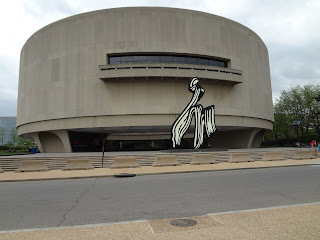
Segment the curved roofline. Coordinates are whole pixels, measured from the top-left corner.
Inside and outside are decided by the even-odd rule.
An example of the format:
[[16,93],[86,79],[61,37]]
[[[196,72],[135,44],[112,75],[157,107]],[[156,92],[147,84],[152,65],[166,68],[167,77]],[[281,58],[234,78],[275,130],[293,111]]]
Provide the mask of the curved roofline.
[[226,21],[234,23],[248,30],[254,34],[263,44],[268,52],[267,46],[266,45],[259,35],[256,33],[251,29],[240,23],[230,19],[221,16],[206,12],[196,10],[180,8],[164,7],[141,6],[140,6],[136,6],[132,7],[124,7],[110,8],[91,11],[73,15],[56,21],[49,24],[41,28],[35,32],[28,38],[24,44],[21,49],[21,53],[27,43],[37,34],[46,28],[52,25],[54,25],[60,23],[60,22],[72,19],[86,15],[94,14],[98,12],[106,11],[110,11],[120,9],[148,9],[146,8],[153,9],[165,9],[174,10],[187,11],[194,12],[210,16],[213,16],[221,18]]

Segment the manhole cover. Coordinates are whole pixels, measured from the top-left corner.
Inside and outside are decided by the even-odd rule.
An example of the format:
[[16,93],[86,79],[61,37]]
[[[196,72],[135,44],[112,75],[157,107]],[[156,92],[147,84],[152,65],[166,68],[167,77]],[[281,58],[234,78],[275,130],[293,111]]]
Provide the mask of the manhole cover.
[[189,219],[177,219],[170,222],[170,224],[174,226],[181,227],[186,227],[193,226],[197,224],[197,221]]
[[119,178],[131,177],[135,177],[136,175],[136,174],[122,173],[113,175],[114,177]]

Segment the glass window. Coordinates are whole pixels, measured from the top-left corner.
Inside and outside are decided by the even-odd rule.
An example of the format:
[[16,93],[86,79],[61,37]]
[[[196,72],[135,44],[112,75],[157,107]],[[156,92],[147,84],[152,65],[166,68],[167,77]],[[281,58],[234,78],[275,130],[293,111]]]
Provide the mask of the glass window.
[[220,67],[226,67],[226,62],[218,62],[217,66],[218,65]]
[[134,63],[146,63],[147,61],[147,56],[134,56]]
[[163,63],[172,63],[173,60],[171,59],[174,57],[170,56],[160,56],[160,62]]
[[159,63],[160,61],[160,56],[147,56],[147,63]]
[[200,58],[199,57],[198,64],[201,65],[208,65],[208,59]]
[[215,66],[220,67],[227,68],[227,61],[196,57],[187,56],[183,56],[157,55],[140,55],[132,56],[134,55],[130,56],[115,56],[109,57],[109,64],[120,64],[141,63],[168,63],[187,64],[191,64]]
[[133,63],[134,61],[132,60],[134,60],[133,56],[122,56],[121,59],[121,63]]
[[120,64],[120,57],[110,57],[109,60],[109,64]]
[[186,63],[189,64],[198,64],[198,58],[194,57],[186,57]]
[[213,60],[209,60],[209,65],[212,66],[218,66],[218,61]]
[[209,64],[210,66],[225,67],[226,66],[226,62],[217,60],[209,60]]
[[182,57],[178,56],[180,57],[173,56],[173,63],[184,64],[185,62],[185,57]]

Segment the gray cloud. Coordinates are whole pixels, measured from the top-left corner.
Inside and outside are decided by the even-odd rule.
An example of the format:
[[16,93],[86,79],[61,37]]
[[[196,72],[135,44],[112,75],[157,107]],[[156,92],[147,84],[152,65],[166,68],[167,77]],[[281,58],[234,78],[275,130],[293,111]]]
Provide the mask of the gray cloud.
[[279,98],[281,91],[298,85],[314,84],[315,85],[320,84],[320,58],[318,57],[319,49],[320,51],[318,44],[310,45],[312,44],[306,44],[305,46],[297,47],[291,47],[286,45],[280,44],[272,44],[269,49],[270,61],[271,73],[273,92],[273,96]]
[[47,14],[52,15],[57,15],[61,14],[66,15],[71,15],[76,14],[76,13],[78,9],[74,8],[63,1],[59,0],[53,1],[34,0],[32,1],[25,1],[23,4],[25,11],[30,14],[34,17],[38,19],[44,18],[42,17]]

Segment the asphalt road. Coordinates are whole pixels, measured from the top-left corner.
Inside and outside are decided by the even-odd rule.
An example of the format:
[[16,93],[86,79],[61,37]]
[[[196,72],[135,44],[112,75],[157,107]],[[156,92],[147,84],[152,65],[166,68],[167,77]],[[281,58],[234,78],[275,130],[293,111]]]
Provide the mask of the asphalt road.
[[210,213],[287,205],[314,202],[320,202],[320,166],[302,166],[300,167],[289,167],[262,169],[220,171],[201,173],[173,174],[145,176],[130,178],[108,178],[26,182],[0,183],[0,230],[7,230],[92,224],[147,219],[155,219],[194,216],[204,215]]

